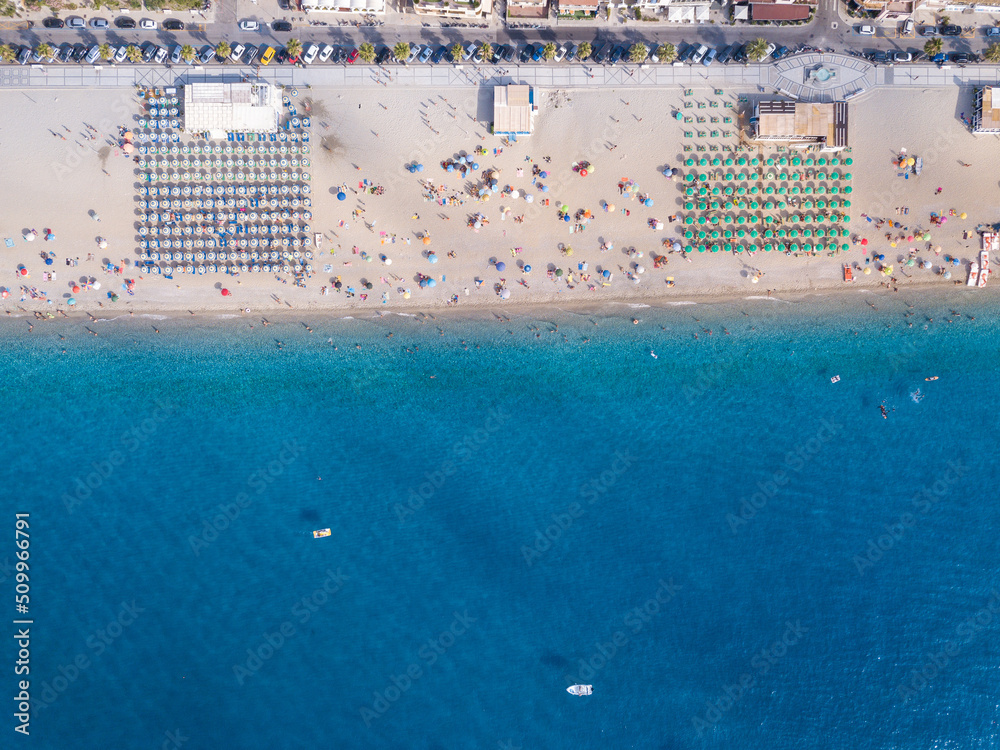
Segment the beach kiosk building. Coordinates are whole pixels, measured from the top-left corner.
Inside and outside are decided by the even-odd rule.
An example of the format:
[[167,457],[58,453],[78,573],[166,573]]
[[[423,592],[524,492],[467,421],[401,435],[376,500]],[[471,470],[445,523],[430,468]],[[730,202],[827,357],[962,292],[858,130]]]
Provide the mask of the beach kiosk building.
[[211,140],[225,140],[227,133],[243,133],[247,132],[268,133],[277,131],[281,107],[281,100],[278,89],[268,83],[193,83],[185,86],[184,130],[191,133],[208,133]]
[[493,131],[495,135],[516,139],[519,136],[527,136],[531,134],[533,127],[533,116],[536,108],[533,102],[533,91],[529,85],[512,85],[494,86],[494,106]]
[[992,87],[983,87],[974,91],[974,107],[972,127],[973,134],[979,135],[1000,134],[1000,102],[996,97],[999,90]]
[[836,152],[846,149],[848,145],[848,102],[799,102],[783,100],[763,100],[755,105],[754,114],[750,121],[750,139],[754,141],[775,141],[789,144],[793,147],[819,146],[823,151]]

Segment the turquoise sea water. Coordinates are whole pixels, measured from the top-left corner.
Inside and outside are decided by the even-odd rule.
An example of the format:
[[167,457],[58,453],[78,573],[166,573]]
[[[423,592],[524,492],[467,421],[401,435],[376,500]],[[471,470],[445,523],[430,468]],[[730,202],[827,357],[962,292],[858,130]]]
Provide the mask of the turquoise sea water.
[[[129,319],[82,324],[3,321],[5,523],[17,512],[31,513],[33,748],[570,748],[831,748],[997,747],[1000,613],[996,438],[999,328],[989,305],[911,300],[874,298],[878,311],[856,299],[826,308],[752,300],[719,305],[512,316],[511,320],[293,318],[263,328],[258,318],[210,321]],[[595,686],[591,697],[570,697],[564,688],[577,681]],[[9,613],[14,581],[7,577],[3,587]],[[310,531],[327,526],[332,536],[313,540]],[[11,531],[0,562],[14,554]],[[7,637],[5,665],[17,658]]]

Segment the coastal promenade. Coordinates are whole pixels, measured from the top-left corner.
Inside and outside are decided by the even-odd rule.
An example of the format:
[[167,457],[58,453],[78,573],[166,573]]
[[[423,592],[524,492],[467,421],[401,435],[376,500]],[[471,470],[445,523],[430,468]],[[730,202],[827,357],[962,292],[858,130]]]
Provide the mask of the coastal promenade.
[[[924,64],[876,66],[857,56],[808,53],[767,65],[729,66],[682,66],[660,65],[622,66],[509,66],[348,66],[301,68],[262,68],[224,67],[166,68],[161,66],[95,67],[71,66],[0,66],[0,88],[15,89],[74,88],[117,88],[138,85],[166,86],[202,81],[237,80],[249,75],[278,85],[347,88],[423,88],[445,90],[449,88],[519,82],[542,88],[566,87],[579,88],[709,87],[776,92],[804,100],[829,101],[850,98],[879,87],[963,87],[1000,84],[1000,66],[940,67]],[[836,75],[825,83],[810,80],[809,71],[822,67],[835,71]]]

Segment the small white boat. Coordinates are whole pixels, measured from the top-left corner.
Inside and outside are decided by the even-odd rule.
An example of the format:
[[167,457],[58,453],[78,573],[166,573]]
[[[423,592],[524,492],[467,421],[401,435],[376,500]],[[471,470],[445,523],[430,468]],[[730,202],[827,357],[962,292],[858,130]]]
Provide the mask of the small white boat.
[[573,695],[579,696],[592,695],[592,685],[573,685],[567,688],[567,692]]
[[978,287],[983,288],[986,284],[990,271],[989,251],[984,249],[980,251],[979,266]]
[[312,531],[314,538],[322,538],[331,536],[332,532],[330,528],[316,530]]
[[967,286],[976,286],[978,282],[979,266],[975,261],[970,264],[969,275],[967,282]]

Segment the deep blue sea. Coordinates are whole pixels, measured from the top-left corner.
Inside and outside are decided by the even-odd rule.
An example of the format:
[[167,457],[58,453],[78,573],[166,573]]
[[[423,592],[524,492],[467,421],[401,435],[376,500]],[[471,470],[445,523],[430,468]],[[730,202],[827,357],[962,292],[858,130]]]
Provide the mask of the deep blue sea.
[[[824,303],[747,300],[722,304],[509,314],[510,320],[399,316],[347,319],[305,313],[262,325],[259,318],[120,319],[83,324],[5,319],[1,333],[5,542],[0,547],[7,737],[14,733],[14,512],[30,513],[31,736],[4,740],[4,748],[435,748],[769,748],[1000,748],[1000,464],[997,459],[1000,328],[991,298],[963,290],[952,297],[858,295]],[[594,685],[589,698],[567,694],[573,683]]]

